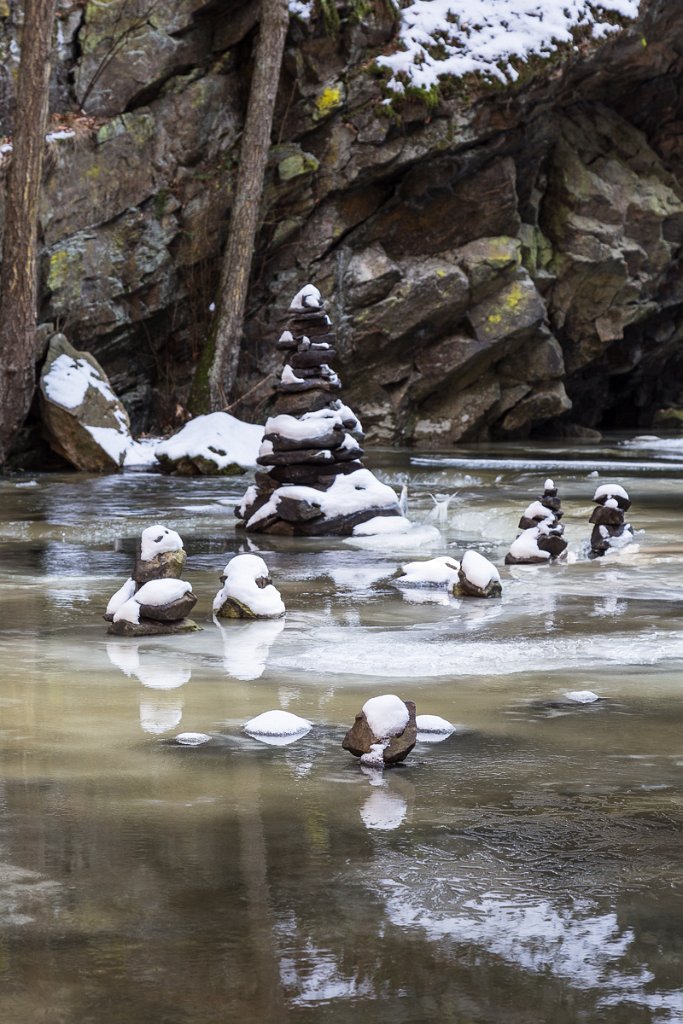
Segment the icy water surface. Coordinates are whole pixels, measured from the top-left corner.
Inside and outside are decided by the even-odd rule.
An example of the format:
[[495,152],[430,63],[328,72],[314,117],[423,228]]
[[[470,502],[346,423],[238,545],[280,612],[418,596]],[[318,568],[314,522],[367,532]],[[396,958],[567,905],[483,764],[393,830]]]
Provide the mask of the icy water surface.
[[[245,480],[180,480],[139,473],[119,477],[43,476],[0,480],[0,1020],[5,1024],[210,1024],[221,1022],[494,1022],[503,1024],[683,1022],[683,447],[643,443],[577,449],[524,445],[460,450],[445,456],[387,454],[374,458],[379,475],[396,486],[408,482],[411,517],[440,526],[443,542],[424,551],[354,548],[338,540],[245,539],[235,534],[232,505]],[[503,601],[456,601],[443,594],[400,590],[390,581],[401,562],[474,546],[500,564],[522,511],[550,473],[560,486],[575,564],[503,570]],[[201,634],[136,641],[108,637],[100,612],[129,571],[139,530],[160,519],[179,531],[186,542]],[[365,698],[392,691],[459,726],[443,743],[420,742],[405,765],[382,776],[364,773],[339,742]],[[214,626],[208,613],[226,558],[247,547],[265,556],[289,610],[284,621]],[[596,483],[616,479],[629,489],[639,549],[593,563],[579,557]],[[306,737],[277,748],[247,737],[240,728],[249,717],[279,706],[315,722]],[[565,692],[592,689],[603,699],[591,706],[566,702]],[[210,741],[195,747],[171,742],[180,732],[205,732]]]

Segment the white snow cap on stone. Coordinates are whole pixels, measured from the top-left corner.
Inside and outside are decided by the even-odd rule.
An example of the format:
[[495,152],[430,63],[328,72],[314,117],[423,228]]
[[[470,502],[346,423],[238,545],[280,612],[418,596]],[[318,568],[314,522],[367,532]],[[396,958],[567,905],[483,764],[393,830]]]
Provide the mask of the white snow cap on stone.
[[182,549],[183,543],[178,533],[159,524],[143,529],[141,536],[141,557],[143,561],[147,561],[162,553],[174,551]]
[[150,581],[142,586],[136,593],[127,600],[119,605],[114,613],[113,622],[126,621],[133,623],[139,623],[141,605],[160,607],[182,598],[186,594],[192,591],[191,584],[185,581],[169,578]]
[[291,342],[294,340],[291,331],[285,329],[281,334],[278,340],[280,342]]
[[593,500],[596,501],[605,496],[612,497],[616,496],[621,497],[627,500],[630,500],[627,492],[621,485],[613,483],[608,483],[600,486],[596,489]]
[[265,435],[276,435],[294,441],[299,441],[309,438],[313,440],[324,437],[336,426],[342,427],[340,416],[337,412],[329,409],[319,411],[325,413],[324,416],[307,414],[300,419],[287,414],[280,414],[270,418],[265,422]]
[[130,577],[115,594],[109,600],[106,610],[106,615],[114,615],[122,605],[134,595],[136,586],[135,581]]
[[245,731],[256,735],[277,736],[285,736],[301,734],[308,731],[312,726],[311,722],[289,712],[281,710],[272,710],[263,713],[248,721],[244,726]]
[[177,433],[167,440],[160,443],[155,449],[155,453],[176,460],[184,457],[193,458],[201,458],[214,463],[219,470],[235,464],[243,468],[255,466],[259,446],[264,432],[261,426],[243,422],[229,414],[224,412],[216,412],[192,419]]
[[456,559],[450,556],[441,556],[425,561],[414,561],[402,565],[403,575],[396,581],[402,584],[415,585],[451,585],[457,581],[460,564]]
[[306,284],[294,297],[289,307],[291,311],[306,311],[322,308],[322,299],[320,291],[313,284]]
[[279,617],[285,613],[285,606],[277,589],[271,583],[260,589],[255,580],[269,577],[269,571],[264,559],[252,554],[242,554],[234,557],[225,567],[224,574],[225,578],[223,587],[217,593],[213,602],[213,610],[217,613],[229,597],[246,606],[256,617]]
[[286,384],[299,383],[304,383],[304,378],[298,377],[295,373],[290,364],[286,364],[283,368],[281,374],[281,382]]
[[523,531],[510,546],[509,553],[516,558],[541,558],[545,560],[550,559],[550,552],[540,549],[537,542],[541,527],[533,527]]
[[542,519],[553,518],[553,514],[549,509],[542,505],[540,501],[537,500],[528,505],[523,515],[527,518],[533,519],[541,517]]
[[192,588],[190,583],[182,580],[171,578],[163,578],[149,581],[142,586],[133,597],[139,604],[156,607],[160,607],[180,599],[188,593],[190,593]]
[[544,487],[544,491],[547,491],[555,489],[555,485],[552,479],[549,478],[545,480]]
[[371,698],[364,704],[362,709],[373,735],[378,739],[384,739],[402,734],[409,721],[409,713],[405,703],[398,696],[389,694]]
[[462,559],[461,568],[467,580],[475,586],[483,590],[493,580],[500,581],[500,576],[496,567],[487,559],[475,550],[470,549],[466,551]]
[[66,354],[61,354],[53,362],[48,373],[43,380],[45,391],[51,401],[67,409],[74,409],[81,405],[89,388],[92,387],[99,391],[107,401],[116,402],[116,397],[109,385],[89,362],[83,359],[74,359]]

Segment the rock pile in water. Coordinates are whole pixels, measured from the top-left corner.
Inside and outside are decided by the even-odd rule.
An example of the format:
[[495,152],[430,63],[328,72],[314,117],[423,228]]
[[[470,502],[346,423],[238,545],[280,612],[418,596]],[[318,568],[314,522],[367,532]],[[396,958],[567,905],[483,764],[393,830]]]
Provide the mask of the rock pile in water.
[[546,479],[542,496],[527,507],[518,524],[522,532],[512,544],[505,560],[505,564],[533,564],[546,563],[557,559],[566,551],[567,543],[563,536],[564,528],[560,521],[563,515],[558,491],[552,479]]
[[593,526],[590,542],[591,546],[589,558],[597,558],[605,554],[610,547],[620,547],[630,543],[633,537],[632,527],[625,522],[624,515],[630,508],[631,502],[625,489],[617,484],[603,484],[596,489],[593,500],[596,504],[589,521]]
[[221,580],[223,587],[216,595],[213,602],[213,610],[215,615],[220,618],[257,619],[280,618],[285,612],[285,606],[278,591],[272,584],[267,565],[263,559],[253,554],[236,555],[225,567]]
[[361,711],[357,714],[353,725],[346,734],[341,746],[360,759],[362,763],[370,767],[378,768],[399,763],[405,759],[414,747],[417,740],[416,707],[414,701],[404,701],[395,695],[388,694],[371,698],[365,702]]
[[143,530],[139,544],[133,574],[110,599],[104,617],[111,623],[108,632],[115,635],[130,636],[144,636],[190,632],[200,628],[187,616],[197,602],[190,583],[180,579],[186,563],[186,556],[180,536],[174,531],[159,524]]
[[287,326],[276,343],[286,359],[277,388],[277,398],[273,415],[268,419],[257,462],[262,468],[235,511],[242,527],[248,531],[287,535],[351,534],[355,526],[381,516],[402,516],[396,494],[361,465],[363,433],[358,417],[338,397],[342,384],[329,364],[336,354],[334,347],[335,336],[318,289],[309,283],[295,297],[290,306]]

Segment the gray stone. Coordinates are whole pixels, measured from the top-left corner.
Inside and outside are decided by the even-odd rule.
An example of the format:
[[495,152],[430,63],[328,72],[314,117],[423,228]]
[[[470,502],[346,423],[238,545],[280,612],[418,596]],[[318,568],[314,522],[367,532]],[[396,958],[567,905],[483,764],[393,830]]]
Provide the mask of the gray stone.
[[175,635],[198,631],[202,629],[192,619],[165,622],[140,619],[140,623],[133,623],[123,620],[116,622],[112,622],[107,631],[108,634],[119,636],[136,637],[164,635]]

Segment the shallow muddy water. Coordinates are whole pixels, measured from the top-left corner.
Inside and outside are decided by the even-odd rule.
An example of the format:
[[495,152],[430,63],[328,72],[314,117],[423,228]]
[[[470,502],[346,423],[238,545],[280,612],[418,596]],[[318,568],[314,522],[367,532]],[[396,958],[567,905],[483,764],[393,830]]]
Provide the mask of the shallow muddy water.
[[[370,464],[387,483],[408,485],[410,518],[439,526],[442,542],[420,551],[353,547],[339,540],[246,538],[235,533],[232,506],[246,479],[171,479],[153,475],[12,477],[0,481],[0,1015],[3,1024],[190,1024],[292,1022],[594,1022],[683,1022],[683,447],[615,442],[598,447],[483,446],[438,456],[380,452]],[[390,581],[401,562],[475,547],[500,565],[522,512],[550,474],[560,487],[573,564],[502,569],[503,601],[455,601],[443,593],[400,589]],[[108,598],[129,574],[138,532],[159,520],[181,532],[202,633],[137,641],[108,637],[101,615]],[[441,715],[459,726],[443,743],[420,742],[404,766],[381,775],[364,773],[339,742],[364,700],[383,691],[416,700],[419,713]],[[213,624],[209,606],[226,559],[242,549],[261,552],[289,609],[283,622]],[[581,557],[596,483],[616,479],[629,490],[638,549],[593,562]],[[308,735],[286,746],[269,746],[241,732],[247,718],[279,706],[315,722]],[[202,747],[179,747],[172,738],[188,730],[211,735]],[[591,705],[570,704],[563,694],[592,689],[603,699]]]

